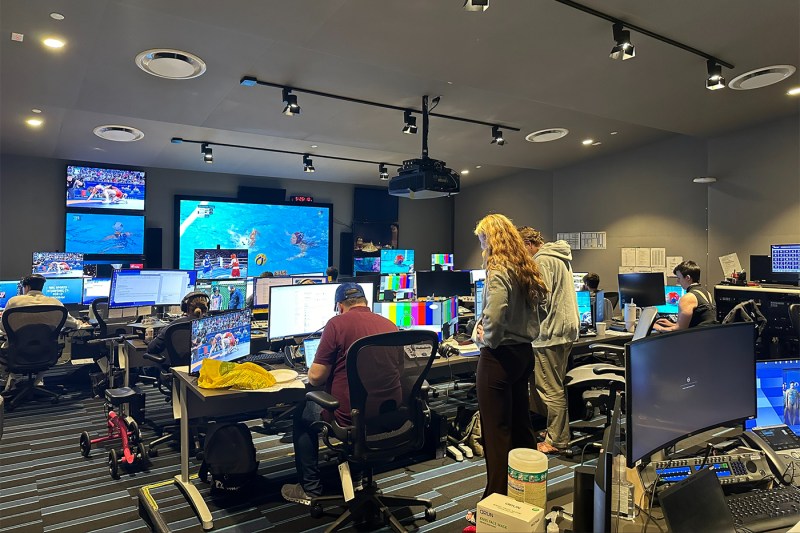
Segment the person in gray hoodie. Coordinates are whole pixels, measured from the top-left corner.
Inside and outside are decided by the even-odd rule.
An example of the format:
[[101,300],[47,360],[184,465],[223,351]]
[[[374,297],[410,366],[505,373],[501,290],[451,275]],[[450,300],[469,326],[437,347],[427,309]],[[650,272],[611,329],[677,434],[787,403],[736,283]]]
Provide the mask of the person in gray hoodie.
[[537,449],[544,453],[556,453],[569,447],[570,438],[567,399],[564,383],[569,355],[573,344],[579,337],[579,316],[571,266],[572,255],[570,246],[566,241],[560,240],[554,242],[542,243],[541,234],[531,228],[521,227],[520,233],[539,267],[550,294],[544,306],[545,315],[540,318],[539,336],[533,341],[535,361],[534,372],[530,382],[531,398],[531,409],[547,417],[547,430],[544,441],[538,444]]

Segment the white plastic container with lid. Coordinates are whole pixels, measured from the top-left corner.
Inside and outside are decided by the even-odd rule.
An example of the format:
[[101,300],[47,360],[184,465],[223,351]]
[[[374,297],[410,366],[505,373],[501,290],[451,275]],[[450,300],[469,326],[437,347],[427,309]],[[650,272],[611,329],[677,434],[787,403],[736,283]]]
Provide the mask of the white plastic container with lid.
[[547,480],[548,460],[545,454],[534,449],[518,448],[510,451],[508,455],[508,478],[507,495],[517,501],[532,504],[541,508],[545,508],[547,499]]

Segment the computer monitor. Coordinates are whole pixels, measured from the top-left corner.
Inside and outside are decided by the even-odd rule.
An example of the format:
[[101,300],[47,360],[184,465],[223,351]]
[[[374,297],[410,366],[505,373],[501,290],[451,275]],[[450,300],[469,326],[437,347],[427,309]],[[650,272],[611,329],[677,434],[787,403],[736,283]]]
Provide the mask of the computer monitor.
[[618,274],[618,279],[621,307],[629,303],[633,302],[639,307],[657,306],[665,304],[665,289],[664,276],[662,272],[640,272],[632,273]]
[[587,272],[573,272],[573,280],[574,286],[576,291],[580,291],[584,288],[583,277],[589,273]]
[[381,257],[354,257],[353,270],[354,274],[358,275],[360,273],[380,273],[381,269]]
[[380,252],[380,274],[401,273],[407,273],[414,272],[414,250],[406,249],[382,249]]
[[145,211],[145,180],[146,176],[145,171],[75,166],[68,166],[66,176],[66,208],[72,208],[106,210],[124,210]]
[[458,296],[470,296],[472,293],[471,275],[470,271],[421,271],[416,273],[417,291],[417,296],[422,297],[443,296],[441,297]]
[[58,299],[63,305],[80,305],[82,301],[83,285],[83,278],[50,278],[46,280],[42,292],[46,296]]
[[800,244],[773,244],[771,247],[771,269],[773,273],[800,273]]
[[[791,428],[796,434],[800,434],[800,359],[791,359],[758,361],[755,366],[755,380],[757,399],[757,414],[755,419],[745,421],[745,429],[785,424]],[[791,404],[792,408],[785,408]]]
[[685,290],[679,285],[665,285],[664,294],[665,300],[665,304],[656,306],[659,313],[668,314],[678,314],[679,310],[678,306],[678,302],[685,293]]
[[422,301],[392,302],[375,302],[374,312],[383,316],[402,329],[423,329],[437,332],[441,337],[449,337],[455,330],[458,320],[457,301],[455,297],[450,298]]
[[[604,322],[606,319],[606,311],[604,291],[597,291],[595,295],[593,311],[593,325],[596,325],[597,322]],[[612,316],[608,316],[609,321]]]
[[245,278],[248,276],[248,250],[231,248],[223,249],[207,249],[199,248],[194,250],[193,268],[198,272],[198,279],[222,279]]
[[246,306],[247,290],[247,280],[243,279],[217,279],[213,280],[197,280],[195,288],[196,291],[201,291],[208,295],[210,299],[209,311],[221,311],[242,309]]
[[319,284],[328,282],[327,276],[323,275],[292,275],[292,284]]
[[484,269],[475,269],[470,271],[471,277],[471,281],[473,284],[480,280],[485,280],[486,276],[486,270]]
[[756,415],[755,348],[755,330],[749,322],[693,328],[672,333],[646,337],[626,344],[626,428],[628,466],[633,467],[636,462],[687,437],[711,428],[743,421]]
[[479,280],[475,282],[475,314],[476,318],[481,314],[483,310],[484,296],[484,280]]
[[109,308],[142,306],[153,305],[163,306],[180,304],[185,295],[195,290],[196,280],[196,270],[147,270],[128,269],[113,271],[109,301]]
[[381,276],[379,273],[372,273],[362,272],[360,273],[356,273],[356,276],[341,276],[337,279],[339,283],[349,282],[366,283],[371,283],[374,291],[372,297],[373,301],[377,301],[379,299]]
[[251,330],[251,310],[243,309],[192,320],[192,338],[190,372],[195,373],[199,372],[203,359],[208,358],[224,361],[234,361],[250,354]]
[[290,277],[280,277],[262,278],[254,278],[253,305],[254,309],[268,309],[269,307],[270,287],[275,286],[292,285],[294,280]]
[[80,253],[48,252],[33,252],[32,261],[32,273],[41,275],[47,277],[83,277],[84,255]]
[[20,280],[0,280],[0,310],[4,309],[8,300],[11,298],[20,294]]
[[308,338],[303,341],[303,345],[304,357],[306,368],[310,368],[314,361],[317,350],[320,343],[321,338]]
[[89,305],[97,298],[108,298],[110,294],[111,280],[110,278],[83,278],[82,305]]
[[431,270],[436,270],[436,265],[441,265],[443,270],[453,270],[454,261],[452,253],[440,254],[432,254],[431,265]]
[[65,244],[65,251],[88,254],[115,255],[143,255],[144,243],[144,230],[145,220],[144,215],[131,215],[84,213],[67,212],[66,217]]
[[[270,286],[270,306],[269,339],[279,339],[310,334],[321,330],[325,325],[336,313],[335,293],[341,283],[328,283],[324,284]],[[372,283],[359,283],[363,289],[367,300],[368,307],[372,310],[374,288]]]
[[83,275],[94,278],[111,278],[114,270],[127,269],[144,269],[144,258],[120,260],[122,259],[98,259],[96,256],[84,262]]
[[414,288],[414,274],[388,274],[380,276],[380,291],[391,290],[396,292],[401,291],[409,291],[413,292]]
[[591,293],[588,291],[576,291],[579,317],[580,321],[581,329],[591,328],[593,325],[592,316]]

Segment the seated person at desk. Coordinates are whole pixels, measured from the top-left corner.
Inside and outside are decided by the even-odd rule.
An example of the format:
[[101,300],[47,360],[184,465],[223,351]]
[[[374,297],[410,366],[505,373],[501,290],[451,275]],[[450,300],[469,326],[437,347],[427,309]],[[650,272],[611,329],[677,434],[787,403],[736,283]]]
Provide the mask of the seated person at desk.
[[684,261],[676,266],[673,272],[677,277],[679,285],[687,292],[680,299],[678,303],[679,310],[677,324],[663,317],[654,323],[654,329],[664,332],[681,330],[699,326],[711,325],[716,323],[716,308],[712,297],[709,292],[702,288],[699,283],[701,271],[698,265],[693,261]]
[[[170,323],[172,324],[191,321],[192,319],[205,317],[209,310],[210,299],[208,295],[201,291],[196,291],[188,294],[184,297],[181,303],[181,309],[184,313],[184,315]],[[166,335],[168,327],[160,328],[158,335],[148,344],[147,352],[153,354],[162,354],[166,349],[167,338]]]
[[[17,307],[21,307],[41,305],[50,305],[63,306],[62,302],[55,298],[50,297],[43,294],[42,290],[46,281],[45,277],[39,274],[31,274],[23,278],[21,282],[22,290],[22,295],[15,296],[9,299],[6,304],[5,311]],[[63,328],[79,329],[92,328],[88,323],[76,319],[67,313],[67,318]],[[2,347],[0,347],[0,379],[3,379],[7,373],[6,360],[3,350],[8,346],[4,341]],[[5,335],[5,333],[2,329],[2,322],[0,322],[0,334]]]
[[600,279],[598,274],[591,272],[584,275],[582,279],[583,283],[583,290],[588,290],[592,298],[594,298],[598,292],[599,288]]
[[[397,331],[397,326],[386,318],[372,312],[361,286],[353,282],[345,282],[336,289],[335,298],[338,314],[329,320],[325,327],[313,362],[308,373],[308,383],[313,386],[324,386],[326,391],[339,400],[340,405],[333,415],[340,425],[351,425],[349,393],[346,364],[347,351],[356,340],[369,335]],[[294,421],[293,434],[296,467],[299,484],[287,484],[282,487],[281,494],[287,501],[309,505],[311,497],[322,495],[322,487],[318,462],[319,448],[318,433],[311,429],[311,425],[322,417],[329,418],[330,414],[314,402],[306,402],[304,408],[298,408]],[[355,486],[360,482],[360,471],[352,474]],[[381,368],[376,368],[376,372],[381,372]]]

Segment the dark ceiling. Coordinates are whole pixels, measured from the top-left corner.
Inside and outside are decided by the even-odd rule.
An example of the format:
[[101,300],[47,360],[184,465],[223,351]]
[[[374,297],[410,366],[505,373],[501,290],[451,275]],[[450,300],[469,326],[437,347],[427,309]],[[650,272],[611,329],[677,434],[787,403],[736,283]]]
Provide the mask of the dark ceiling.
[[[421,135],[402,135],[403,113],[296,92],[303,114],[293,117],[283,116],[280,88],[240,86],[242,76],[419,110],[422,95],[442,96],[436,112],[519,128],[520,132],[506,132],[506,146],[490,145],[491,127],[431,118],[430,153],[456,170],[469,169],[462,186],[534,169],[550,170],[648,143],[676,134],[707,137],[798,112],[800,97],[786,96],[787,89],[800,83],[798,72],[778,84],[750,91],[705,90],[706,62],[701,57],[632,31],[637,57],[625,62],[607,58],[613,44],[611,23],[551,0],[493,0],[487,12],[464,12],[461,0],[269,0],[107,0],[1,0],[0,13],[3,40],[0,61],[0,149],[4,153],[143,167],[156,167],[379,185],[376,166],[314,158],[315,174],[303,174],[300,156],[216,147],[214,165],[203,164],[198,145],[169,143],[172,137],[395,163],[420,155]],[[727,80],[762,66],[800,64],[800,3],[796,0],[672,0],[668,2],[633,0],[583,1],[588,6],[691,46],[736,66],[722,71]],[[206,74],[190,80],[171,80],[148,75],[133,63],[137,53],[156,47],[190,51],[208,64]],[[119,143],[96,138],[92,128],[106,124],[128,125],[146,134],[139,142]],[[557,127],[569,129],[567,137],[548,143],[526,143],[527,133]],[[64,49],[53,51],[41,45],[41,38],[53,35],[67,41]],[[43,126],[35,130],[24,124],[34,107],[42,110]],[[11,32],[24,34],[23,42],[11,41]],[[50,18],[51,11],[65,15],[61,22]],[[585,137],[603,144],[583,147]]]

